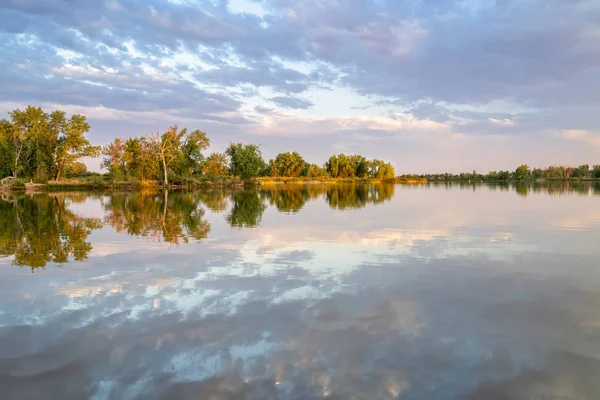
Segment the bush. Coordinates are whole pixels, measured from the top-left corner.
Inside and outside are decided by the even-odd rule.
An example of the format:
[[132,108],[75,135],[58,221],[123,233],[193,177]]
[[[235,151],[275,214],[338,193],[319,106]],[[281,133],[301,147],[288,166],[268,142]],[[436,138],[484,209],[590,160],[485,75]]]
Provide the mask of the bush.
[[24,188],[26,183],[26,181],[25,180],[21,178],[17,178],[12,182],[11,186],[15,188]]

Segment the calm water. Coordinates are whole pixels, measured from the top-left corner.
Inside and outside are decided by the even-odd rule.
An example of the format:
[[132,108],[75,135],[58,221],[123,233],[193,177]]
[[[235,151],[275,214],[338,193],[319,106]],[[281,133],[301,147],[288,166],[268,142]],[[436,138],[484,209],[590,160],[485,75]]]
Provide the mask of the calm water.
[[282,186],[258,191],[179,193],[56,193],[31,196],[4,196],[0,203],[0,395],[4,399],[318,399],[600,399],[600,186],[559,184],[548,187],[398,186]]

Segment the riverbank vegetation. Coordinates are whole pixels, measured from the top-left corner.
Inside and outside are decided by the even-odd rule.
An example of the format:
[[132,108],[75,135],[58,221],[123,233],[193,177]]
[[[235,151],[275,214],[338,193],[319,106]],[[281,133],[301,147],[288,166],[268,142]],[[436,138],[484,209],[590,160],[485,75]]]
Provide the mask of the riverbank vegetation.
[[450,174],[450,173],[429,174],[415,175],[403,175],[399,177],[409,179],[409,178],[424,179],[428,181],[469,181],[473,182],[488,181],[517,181],[540,180],[591,180],[600,179],[600,165],[596,165],[590,166],[586,164],[575,167],[558,165],[544,168],[531,168],[527,165],[522,165],[518,167],[513,171],[491,171],[486,174],[480,174],[475,171],[471,173]]
[[[376,159],[370,160],[359,154],[350,155],[340,154],[333,155],[322,165],[308,162],[297,152],[284,152],[265,162],[260,148],[257,144],[231,143],[224,151],[204,155],[210,144],[209,136],[203,131],[171,126],[165,132],[136,137],[118,137],[104,147],[92,145],[86,136],[91,128],[85,116],[78,114],[70,116],[59,110],[48,113],[38,107],[29,106],[24,110],[16,109],[8,113],[10,119],[0,120],[0,189],[62,190],[79,189],[137,189],[151,187],[241,186],[248,183],[272,184],[302,182],[315,182],[380,181],[394,183],[423,183],[429,181],[515,181],[538,179],[600,179],[600,165],[571,167],[553,166],[543,169],[521,165],[514,171],[492,171],[486,174],[479,173],[406,175],[397,176],[391,163]],[[101,165],[103,173],[89,172],[82,158],[102,157]]]

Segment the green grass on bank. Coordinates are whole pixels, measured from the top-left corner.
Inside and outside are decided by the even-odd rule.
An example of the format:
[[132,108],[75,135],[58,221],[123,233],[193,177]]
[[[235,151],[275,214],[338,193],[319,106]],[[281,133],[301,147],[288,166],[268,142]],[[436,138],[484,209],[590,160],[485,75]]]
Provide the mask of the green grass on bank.
[[[356,178],[331,178],[327,177],[321,178],[296,177],[292,178],[284,177],[262,177],[244,181],[238,178],[228,176],[224,177],[202,177],[173,178],[170,182],[168,188],[191,188],[214,187],[241,187],[247,185],[271,185],[293,183],[305,184],[322,183],[427,183],[427,179],[411,178],[372,179]],[[27,182],[21,179],[16,179],[8,185],[0,186],[0,190],[7,191],[15,190],[58,191],[81,190],[137,190],[159,188],[164,188],[164,184],[160,181],[131,179],[125,180],[113,180],[107,175],[93,175],[79,178],[69,178],[58,181],[49,181],[45,183],[37,183]]]

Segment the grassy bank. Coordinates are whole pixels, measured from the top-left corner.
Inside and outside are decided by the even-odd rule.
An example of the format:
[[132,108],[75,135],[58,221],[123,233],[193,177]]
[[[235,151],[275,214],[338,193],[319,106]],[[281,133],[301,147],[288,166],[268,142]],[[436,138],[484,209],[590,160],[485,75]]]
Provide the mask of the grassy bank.
[[148,189],[162,189],[166,187],[173,189],[215,188],[238,187],[259,185],[272,185],[292,183],[303,184],[328,183],[400,183],[404,184],[427,183],[427,179],[408,178],[374,179],[352,178],[319,178],[297,177],[292,178],[280,177],[262,177],[246,181],[232,177],[196,177],[177,179],[173,179],[169,185],[165,186],[163,182],[152,180],[112,180],[107,176],[98,175],[82,178],[70,178],[59,181],[50,181],[46,183],[31,183],[18,179],[10,184],[0,186],[0,191],[65,191],[82,190],[105,191],[132,191]]

